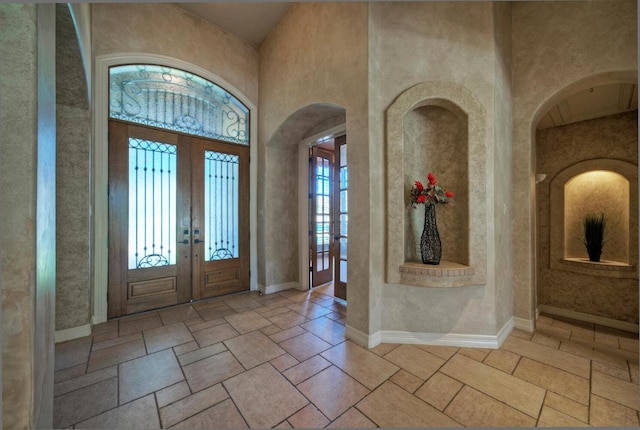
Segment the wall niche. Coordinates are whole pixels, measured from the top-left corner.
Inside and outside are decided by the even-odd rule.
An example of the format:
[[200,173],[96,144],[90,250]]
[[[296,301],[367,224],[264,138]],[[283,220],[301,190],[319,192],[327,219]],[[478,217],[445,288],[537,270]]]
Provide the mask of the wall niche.
[[405,115],[403,123],[404,147],[404,184],[407,206],[405,218],[405,261],[420,262],[420,237],[423,229],[424,215],[424,206],[420,205],[414,209],[409,206],[409,191],[416,180],[427,183],[427,173],[432,172],[445,190],[454,192],[454,205],[438,205],[436,209],[438,228],[442,243],[442,261],[455,262],[469,266],[468,218],[468,124],[467,115],[452,103],[442,100],[437,100],[428,105],[415,108]]
[[[456,83],[431,81],[419,84],[403,92],[387,109],[387,216],[386,220],[387,238],[387,283],[438,288],[486,284],[487,262],[486,237],[487,233],[485,113],[482,106],[468,89]],[[426,265],[421,262],[419,244],[424,222],[424,208],[421,204],[414,210],[410,205],[410,190],[416,179],[426,184],[429,171],[434,174],[438,182],[445,190],[454,192],[455,205],[438,205],[436,209],[438,228],[442,243],[442,258],[440,265]]]

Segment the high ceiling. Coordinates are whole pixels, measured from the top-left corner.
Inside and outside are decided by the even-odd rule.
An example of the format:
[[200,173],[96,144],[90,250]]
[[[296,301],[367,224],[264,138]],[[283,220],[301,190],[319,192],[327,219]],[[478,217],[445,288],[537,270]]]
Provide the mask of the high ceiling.
[[227,3],[210,2],[202,3],[177,3],[177,5],[193,14],[226,30],[246,40],[255,46],[258,47],[278,22],[292,3],[288,2],[271,2],[259,3],[238,1]]
[[[230,2],[178,3],[176,4],[191,13],[244,39],[256,47],[260,45],[286,12],[292,3],[288,2],[253,2],[237,1]],[[596,87],[573,95],[554,106],[541,120],[537,128],[547,128],[638,109],[638,102],[637,85],[629,84],[613,84]]]

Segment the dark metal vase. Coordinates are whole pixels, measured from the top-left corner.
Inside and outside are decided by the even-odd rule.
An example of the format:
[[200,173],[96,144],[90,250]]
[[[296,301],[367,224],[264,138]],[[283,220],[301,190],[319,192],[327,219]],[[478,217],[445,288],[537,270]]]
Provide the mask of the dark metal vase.
[[425,217],[423,233],[421,237],[420,248],[422,260],[424,264],[438,265],[440,263],[442,250],[440,237],[437,229],[435,204],[425,203]]

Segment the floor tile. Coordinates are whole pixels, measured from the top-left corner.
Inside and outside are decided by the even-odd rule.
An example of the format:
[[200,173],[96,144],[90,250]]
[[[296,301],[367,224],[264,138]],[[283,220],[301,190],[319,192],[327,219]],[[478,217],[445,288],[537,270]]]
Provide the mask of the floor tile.
[[198,331],[191,333],[201,347],[205,347],[234,337],[240,334],[230,325],[226,323],[214,327]]
[[629,369],[624,369],[614,366],[595,361],[592,361],[592,371],[597,371],[626,381],[631,382],[631,379]]
[[376,424],[374,423],[359,411],[355,408],[351,408],[344,413],[329,425],[326,427],[329,428],[349,429],[362,428],[377,428]]
[[214,320],[226,317],[238,313],[234,309],[230,307],[223,303],[208,307],[202,309],[198,309],[198,313],[203,320],[207,321]]
[[199,349],[195,350],[179,356],[177,357],[182,367],[208,357],[218,354],[227,350],[227,349],[222,342]]
[[429,345],[414,345],[417,347],[431,354],[441,358],[447,360],[457,353],[460,348],[451,346]]
[[345,326],[325,317],[321,317],[316,319],[315,319],[301,325],[301,327],[319,337],[327,342],[336,345],[346,340],[345,333]]
[[114,332],[118,332],[118,320],[111,320],[106,322],[98,324],[92,326],[92,334],[94,337]]
[[596,330],[594,340],[597,343],[614,349],[618,349],[619,345],[618,336],[609,333]]
[[149,395],[127,404],[103,413],[88,420],[81,422],[74,427],[77,429],[115,429],[119,428],[134,429],[159,429],[160,425],[153,394]]
[[322,316],[332,312],[331,310],[322,306],[306,301],[304,302],[287,306],[291,310],[309,319],[314,319]]
[[544,325],[540,325],[542,326],[536,327],[537,334],[545,334],[563,340],[569,340],[571,336],[571,331],[563,328]]
[[117,367],[116,365],[106,368],[71,379],[54,385],[54,396],[58,396],[94,384],[98,382],[117,377]]
[[164,428],[170,427],[211,407],[223,401],[229,397],[227,393],[224,389],[221,384],[216,384],[206,389],[191,395],[185,397],[165,407],[161,407],[160,412],[161,421]]
[[138,316],[125,318],[119,320],[119,336],[124,336],[162,326],[163,324],[158,312],[148,314],[143,314]]
[[300,384],[296,387],[330,420],[334,420],[348,409],[354,405],[370,392],[369,390],[335,366],[331,366]]
[[463,425],[469,427],[533,427],[536,423],[536,419],[489,396],[465,385],[447,407],[444,412],[452,418]]
[[545,390],[537,386],[469,358],[457,354],[441,368],[441,372],[471,387],[511,406],[533,417],[537,417],[543,402]]
[[545,398],[544,405],[548,406],[556,410],[564,413],[585,423],[588,423],[589,417],[589,410],[588,406],[584,405],[560,395],[550,391],[548,391]]
[[294,303],[294,302],[291,301],[283,297],[275,296],[260,302],[264,305],[272,309],[281,308],[283,308]]
[[193,341],[184,344],[178,345],[173,348],[175,354],[178,356],[194,351],[200,348],[197,342]]
[[59,370],[54,372],[54,383],[58,384],[57,383],[65,381],[69,379],[75,378],[85,374],[87,364],[83,363],[78,365],[71,367]]
[[282,342],[278,344],[295,358],[300,361],[303,361],[315,355],[332,347],[332,345],[324,341],[311,333],[306,332],[300,335]]
[[233,338],[225,341],[224,343],[237,359],[243,365],[245,369],[249,369],[266,362],[286,353],[281,347],[259,331],[254,331]]
[[506,350],[500,349],[495,349],[497,350],[492,350],[484,360],[484,363],[511,375],[521,357],[518,355]]
[[530,382],[538,386],[546,389],[583,404],[588,405],[589,393],[589,380],[539,362],[531,360],[527,358],[523,358],[519,363],[513,375],[521,380]]
[[235,310],[237,312],[242,312],[248,310],[262,307],[262,305],[245,294],[240,294],[224,299],[224,303]]
[[207,321],[199,322],[188,326],[189,330],[193,332],[201,330],[208,328],[214,327],[218,325],[226,323],[226,320],[223,318],[217,318]]
[[191,392],[188,385],[186,381],[182,381],[178,383],[155,392],[156,397],[157,405],[160,409],[183,398],[189,396]]
[[548,335],[539,333],[535,333],[531,340],[532,342],[540,344],[548,347],[554,349],[559,349],[561,341],[558,339]]
[[437,372],[418,389],[415,393],[416,396],[438,409],[438,410],[443,411],[460,390],[462,388],[463,384],[458,381],[447,376],[442,373]]
[[121,344],[133,341],[138,339],[142,339],[142,332],[138,332],[129,335],[112,337],[112,338],[103,341],[97,342],[95,338],[94,339],[91,350],[94,351]]
[[377,355],[382,356],[383,356],[387,354],[400,346],[399,344],[382,343],[373,348],[368,349]]
[[[515,337],[520,338],[526,340],[530,340],[532,337],[534,333],[528,332],[520,329],[514,328],[509,335],[509,337]],[[545,327],[545,331],[547,329],[546,325]],[[567,340],[568,338],[569,334],[568,336],[567,334]]]
[[139,340],[102,349],[91,353],[88,365],[87,372],[92,372],[99,369],[107,367],[143,356],[146,354],[144,343],[142,339],[137,339]]
[[61,343],[55,344],[55,370],[67,369],[88,362],[92,341],[91,336],[85,337]]
[[69,393],[54,398],[54,417],[53,424],[54,428],[64,428],[89,418],[116,407],[118,405],[117,394],[117,378],[112,378]]
[[179,322],[190,320],[199,317],[198,312],[189,304],[185,305],[177,306],[162,310],[159,311],[160,317],[164,325],[170,325]]
[[292,328],[309,320],[304,316],[292,311],[280,314],[268,318],[269,321],[284,330],[285,329]]
[[460,427],[459,423],[392,383],[387,381],[355,406],[376,425],[384,428],[403,427]]
[[227,351],[222,353],[212,356],[188,365],[184,366],[183,370],[192,391],[196,392],[232,377],[241,373],[245,370],[242,366],[233,356],[230,352]]
[[589,427],[589,425],[568,415],[547,406],[543,406],[537,425],[539,427],[552,427],[556,428],[561,427]]
[[310,404],[287,419],[293,428],[322,428],[328,425],[330,422],[316,407]]
[[482,348],[459,348],[458,354],[466,356],[466,357],[471,358],[477,361],[482,362],[486,357],[489,354],[490,350]]
[[628,338],[620,337],[619,339],[620,349],[633,352],[638,352],[639,348],[639,342],[638,337],[632,338]]
[[227,428],[247,428],[247,424],[242,417],[236,407],[230,399],[228,399],[180,423],[171,428],[200,429]]
[[281,328],[274,324],[270,324],[269,326],[264,327],[259,330],[265,334],[265,335],[270,336],[277,333],[282,331]]
[[425,381],[408,372],[402,369],[401,369],[393,375],[389,380],[407,391],[413,394]]
[[591,387],[592,393],[601,397],[607,399],[636,410],[640,410],[640,396],[637,384],[630,383],[611,376],[594,371],[592,374]]
[[299,364],[294,366],[283,372],[284,376],[295,385],[297,385],[302,382],[318,373],[331,365],[331,363],[319,355],[316,355],[305,361],[304,361]]
[[631,382],[635,383],[633,384],[638,384],[639,382],[639,376],[638,378],[639,372],[639,368],[638,364],[630,363],[629,364],[629,371],[631,378]]
[[572,342],[561,342],[560,350],[569,353],[587,360],[591,360],[625,369],[627,368],[626,359],[610,353],[607,353],[594,349],[590,346],[585,345]]
[[362,384],[370,390],[374,389],[397,372],[399,368],[388,361],[365,349],[355,344],[350,341],[346,341],[336,346],[321,353],[320,355],[331,362],[339,368]]
[[145,395],[174,384],[184,379],[183,374],[172,350],[168,349],[123,363],[119,365],[119,404],[123,404]]
[[558,350],[534,343],[525,341],[518,338],[508,337],[503,344],[502,348],[522,356],[566,371],[585,378],[589,378],[590,368],[589,360],[570,353]]
[[637,411],[633,409],[592,394],[591,399],[589,422],[592,426],[599,427],[625,426],[632,427],[637,427],[639,424]]
[[385,359],[424,380],[428,379],[434,373],[444,364],[445,360],[435,356],[413,345],[402,345],[384,356]]
[[297,336],[306,332],[305,330],[298,326],[295,326],[290,328],[282,330],[280,332],[270,335],[268,335],[274,342],[279,343],[283,341]]
[[164,326],[144,331],[143,333],[147,350],[149,354],[178,345],[190,342],[194,340],[190,332],[182,322],[179,322],[174,324]]
[[269,361],[278,371],[282,372],[300,363],[297,360],[289,354],[286,353],[274,359]]
[[307,405],[308,401],[275,369],[268,363],[266,363],[225,381],[223,384],[250,427],[256,427],[265,428],[274,426],[281,422]]
[[270,321],[264,318],[259,314],[252,310],[239,313],[225,317],[226,321],[233,326],[233,328],[241,334],[250,332],[271,325]]

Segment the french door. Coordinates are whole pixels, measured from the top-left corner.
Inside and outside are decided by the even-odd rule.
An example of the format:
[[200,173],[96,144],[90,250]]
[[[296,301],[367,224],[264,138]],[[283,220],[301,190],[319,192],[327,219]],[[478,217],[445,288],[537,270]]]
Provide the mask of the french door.
[[310,251],[312,288],[332,281],[334,273],[333,220],[332,214],[333,176],[333,152],[321,149],[317,147],[311,147],[310,181],[311,187],[310,200]]
[[248,210],[249,198],[248,147],[169,132],[112,120],[109,124],[109,266],[108,318],[249,289],[249,223]]

